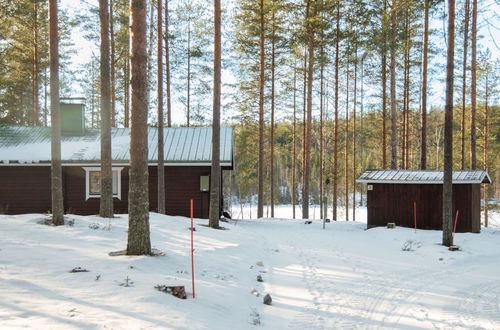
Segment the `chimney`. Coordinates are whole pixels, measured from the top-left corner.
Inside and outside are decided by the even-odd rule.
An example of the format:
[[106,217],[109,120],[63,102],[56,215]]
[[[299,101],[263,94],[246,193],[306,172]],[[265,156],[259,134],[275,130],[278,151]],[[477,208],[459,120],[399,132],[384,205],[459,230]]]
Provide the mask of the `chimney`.
[[85,98],[60,98],[60,104],[61,126],[63,135],[72,136],[79,136],[85,134],[85,113],[84,108]]

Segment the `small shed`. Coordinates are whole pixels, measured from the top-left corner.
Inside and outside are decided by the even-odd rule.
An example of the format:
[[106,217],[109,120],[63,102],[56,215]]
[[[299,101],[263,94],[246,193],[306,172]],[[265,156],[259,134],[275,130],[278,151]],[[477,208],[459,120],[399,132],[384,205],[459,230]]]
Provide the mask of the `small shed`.
[[[442,201],[444,172],[440,170],[367,170],[358,178],[357,183],[367,183],[367,227],[385,226],[391,222],[403,227],[414,227],[416,217],[416,225],[418,229],[442,230]],[[487,171],[469,170],[453,171],[453,216],[458,210],[457,232],[480,232],[481,227],[480,216],[480,185],[484,183],[492,183]]]

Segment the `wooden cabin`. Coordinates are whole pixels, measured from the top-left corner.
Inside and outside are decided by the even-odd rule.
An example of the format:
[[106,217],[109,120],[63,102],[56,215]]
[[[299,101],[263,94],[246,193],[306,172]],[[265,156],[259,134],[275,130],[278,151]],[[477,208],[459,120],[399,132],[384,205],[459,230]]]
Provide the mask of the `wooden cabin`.
[[[34,127],[0,126],[0,213],[10,214],[51,212],[51,127]],[[177,127],[164,129],[165,183],[166,214],[172,215],[189,216],[189,200],[194,199],[194,216],[200,218],[208,218],[209,212],[212,127]],[[86,215],[99,214],[100,180],[100,131],[96,129],[86,129],[74,118],[68,122],[74,126],[68,128],[63,119],[62,154],[62,164],[64,208],[67,213]],[[112,128],[112,150],[114,213],[128,213],[129,155],[130,139],[129,128]],[[149,190],[150,211],[157,211],[157,128],[148,128]],[[221,171],[233,169],[232,128],[222,127],[220,133],[220,157]],[[78,110],[72,114],[78,116]],[[223,203],[221,194],[221,209]]]
[[[414,227],[416,217],[416,228],[423,229],[442,230],[442,205],[443,183],[443,171],[433,170],[367,170],[358,178],[357,183],[367,183],[367,227],[385,226],[391,222],[403,227]],[[480,211],[481,204],[480,185],[491,183],[491,179],[486,171],[462,170],[464,171],[453,171],[453,211],[454,219],[458,210],[457,232],[470,232],[479,233],[481,228]]]

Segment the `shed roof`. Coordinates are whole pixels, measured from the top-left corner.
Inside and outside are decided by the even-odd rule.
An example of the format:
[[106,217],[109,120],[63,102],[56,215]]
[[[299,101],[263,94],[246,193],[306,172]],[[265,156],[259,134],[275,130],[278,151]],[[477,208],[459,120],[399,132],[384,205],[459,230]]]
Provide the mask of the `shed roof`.
[[[356,182],[361,183],[379,183],[402,184],[443,184],[444,172],[440,170],[368,170],[359,176]],[[486,171],[476,170],[458,170],[453,172],[453,184],[472,184],[491,183],[491,179]]]
[[[23,163],[36,163],[51,162],[51,127],[0,126],[0,164]],[[211,162],[212,146],[212,127],[177,127],[173,128],[164,128],[164,147],[165,163],[179,163],[198,164]],[[100,161],[100,131],[96,129],[87,129],[83,136],[62,136],[61,145],[61,158],[64,163],[95,163]],[[114,163],[128,163],[129,159],[130,137],[130,128],[112,128],[111,134],[112,138],[112,158]],[[221,127],[220,136],[220,157],[221,165],[226,166],[232,165],[233,156],[232,147],[232,127]],[[148,127],[148,162],[156,162],[158,149],[157,128]]]

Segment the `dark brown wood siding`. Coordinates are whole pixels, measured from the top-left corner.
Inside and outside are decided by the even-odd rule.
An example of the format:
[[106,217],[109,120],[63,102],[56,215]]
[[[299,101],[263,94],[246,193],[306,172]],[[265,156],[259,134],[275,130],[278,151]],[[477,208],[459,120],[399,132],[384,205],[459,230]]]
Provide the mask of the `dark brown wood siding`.
[[[200,176],[205,176],[210,175],[210,167],[204,166],[183,167],[169,166],[165,168],[165,183],[166,213],[169,215],[177,215],[189,217],[190,213],[190,200],[193,199],[194,207],[194,217],[199,218],[208,218],[209,200],[209,192],[200,192]],[[149,169],[149,182],[150,210],[157,211],[157,168],[152,166]]]
[[44,213],[51,210],[51,188],[50,190],[51,181],[50,166],[32,166],[28,167],[22,166],[0,166],[0,213],[12,214],[33,213]]
[[[381,226],[386,226],[388,222],[394,222],[398,226],[409,227],[414,228],[414,203],[416,203],[416,212],[417,228],[422,229],[427,229],[442,230],[442,185],[434,184],[385,184],[375,183],[370,185],[374,188],[368,191],[368,227]],[[453,185],[453,211],[454,217],[458,209],[459,214],[457,224],[457,232],[480,232],[480,207],[479,184],[460,184],[458,185]]]
[[[29,213],[43,213],[51,210],[50,166],[0,166],[0,213],[14,214]],[[209,210],[209,192],[200,192],[200,176],[210,175],[210,166],[166,166],[165,171],[166,201],[166,214],[171,215],[190,216],[189,202],[192,198],[194,202],[194,216],[198,218],[208,218]],[[63,186],[64,208],[67,213],[90,215],[99,213],[99,198],[90,198],[86,201],[85,182],[85,172],[82,166],[63,166]],[[129,182],[128,167],[124,167],[121,173],[121,199],[114,198],[114,213],[119,214],[128,214],[128,186]],[[156,166],[149,166],[149,185],[150,211],[157,211],[157,170]]]

